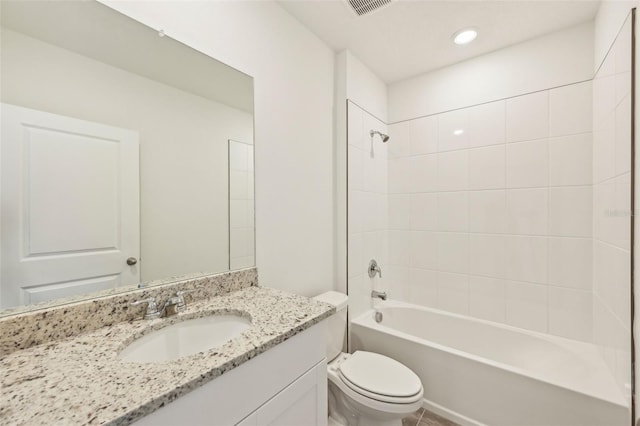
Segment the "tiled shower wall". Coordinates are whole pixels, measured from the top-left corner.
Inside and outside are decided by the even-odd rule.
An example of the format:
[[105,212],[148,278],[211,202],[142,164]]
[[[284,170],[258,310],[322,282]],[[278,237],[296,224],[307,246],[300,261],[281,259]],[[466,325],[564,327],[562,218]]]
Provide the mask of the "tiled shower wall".
[[592,328],[592,186],[591,81],[557,88],[390,125],[388,176],[388,273],[381,283],[397,299],[524,328],[582,340],[591,340]]
[[631,82],[632,38],[631,20],[629,16],[597,73],[593,83],[593,125],[594,131],[593,180],[594,186],[593,209],[593,275],[594,279],[593,310],[593,337],[621,389],[628,396],[629,390],[631,358],[630,351],[631,322],[630,315],[630,256],[631,164],[631,121],[632,117],[631,100]]
[[372,138],[369,133],[372,129],[387,134],[387,127],[383,122],[349,101],[348,109],[348,271],[349,313],[353,318],[371,307],[370,293],[373,288],[382,289],[380,278],[370,279],[366,271],[370,260],[375,259],[382,268],[383,277],[386,281],[388,212],[387,199],[387,153],[388,143],[383,143],[378,135]]
[[253,145],[239,141],[229,140],[229,185],[230,203],[229,218],[230,270],[234,270],[249,267],[255,265],[254,193],[254,152]]

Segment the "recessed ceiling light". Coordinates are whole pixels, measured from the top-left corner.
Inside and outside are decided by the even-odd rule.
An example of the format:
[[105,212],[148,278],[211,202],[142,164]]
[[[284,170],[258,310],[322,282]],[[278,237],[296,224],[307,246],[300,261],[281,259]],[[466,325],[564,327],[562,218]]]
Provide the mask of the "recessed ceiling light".
[[458,136],[463,134],[464,133],[464,129],[457,129],[453,131],[453,135]]
[[462,45],[467,44],[474,40],[477,36],[477,30],[474,28],[465,28],[454,33],[452,37],[455,44]]

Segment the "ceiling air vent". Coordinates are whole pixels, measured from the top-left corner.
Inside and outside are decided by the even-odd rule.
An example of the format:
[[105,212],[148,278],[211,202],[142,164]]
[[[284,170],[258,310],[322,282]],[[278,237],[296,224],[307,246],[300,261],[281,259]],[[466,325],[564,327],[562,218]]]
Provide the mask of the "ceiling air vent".
[[361,16],[368,14],[372,12],[380,9],[391,4],[392,0],[346,0],[346,2],[350,7],[356,15]]

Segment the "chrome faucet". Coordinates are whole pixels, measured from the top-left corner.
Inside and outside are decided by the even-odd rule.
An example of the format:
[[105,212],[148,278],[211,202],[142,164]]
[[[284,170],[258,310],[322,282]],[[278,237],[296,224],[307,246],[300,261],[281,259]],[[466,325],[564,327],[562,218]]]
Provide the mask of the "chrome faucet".
[[149,297],[149,298],[130,303],[131,306],[136,306],[144,303],[148,304],[144,315],[144,319],[149,319],[147,320],[155,319],[160,317],[160,312],[158,311],[156,302],[154,297]]
[[387,300],[387,294],[388,293],[379,291],[373,290],[372,289],[371,296],[373,298],[379,298],[382,300]]
[[184,299],[184,295],[192,291],[178,291],[174,296],[170,298],[165,302],[161,311],[160,312],[160,316],[166,317],[175,315],[182,312],[186,309],[186,303]]
[[144,317],[144,319],[155,319],[161,317],[165,317],[172,316],[184,311],[186,308],[186,303],[184,299],[185,294],[192,292],[192,291],[180,291],[176,292],[175,296],[171,297],[164,303],[163,308],[159,310],[154,297],[150,297],[142,300],[130,303],[130,305],[134,306],[146,303],[147,307]]
[[374,278],[377,273],[381,279],[382,277],[381,268],[380,268],[375,259],[371,259],[369,265],[368,270],[368,274],[370,278]]

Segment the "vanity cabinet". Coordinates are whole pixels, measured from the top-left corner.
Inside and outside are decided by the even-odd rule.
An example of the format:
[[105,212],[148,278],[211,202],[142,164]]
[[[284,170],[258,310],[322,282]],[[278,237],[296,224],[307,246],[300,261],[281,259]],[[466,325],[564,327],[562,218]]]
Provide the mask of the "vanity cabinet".
[[247,426],[322,425],[326,425],[327,421],[326,403],[327,399],[326,366],[326,361],[322,361],[297,380],[272,398],[238,424],[238,426]]
[[325,320],[209,382],[135,422],[136,426],[178,425],[183,426],[234,426],[327,426],[327,384],[325,342],[326,319]]

